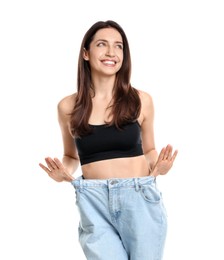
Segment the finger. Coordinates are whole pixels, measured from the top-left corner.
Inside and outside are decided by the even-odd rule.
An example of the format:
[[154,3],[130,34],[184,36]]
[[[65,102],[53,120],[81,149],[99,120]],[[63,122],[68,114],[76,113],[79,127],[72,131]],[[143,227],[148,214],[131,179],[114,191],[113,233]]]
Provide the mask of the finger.
[[162,149],[158,157],[158,161],[159,161],[163,160],[165,153],[165,148],[162,148]]
[[39,164],[39,165],[43,170],[49,174],[50,172],[50,171],[47,167],[40,163]]
[[45,160],[49,168],[52,170],[58,169],[57,165],[52,158],[48,157],[45,159]]
[[168,145],[166,151],[166,159],[169,160],[172,158],[172,154],[173,148],[171,145]]
[[53,159],[51,162],[51,167],[52,165],[53,169],[59,169],[58,165],[57,164]]
[[163,156],[162,160],[166,160],[170,158],[168,157],[172,156],[170,155],[172,152],[172,147],[169,145],[167,145],[164,151],[164,158]]
[[[63,174],[64,172],[63,176],[64,174],[64,178],[66,181],[70,181],[74,180],[74,179],[73,175],[72,175],[64,169]],[[63,168],[63,165],[62,166]]]
[[69,182],[75,179],[73,176],[66,171],[64,166],[61,161],[57,158],[54,158],[54,162],[55,162],[58,168],[59,169],[63,171],[64,175],[64,180]]
[[59,169],[64,169],[64,166],[58,158],[54,158],[54,161],[58,168]]
[[176,149],[171,159],[172,163],[174,161],[178,153],[178,149],[177,151]]
[[72,176],[66,176],[65,178],[65,182],[66,181],[70,182],[74,180],[74,177]]

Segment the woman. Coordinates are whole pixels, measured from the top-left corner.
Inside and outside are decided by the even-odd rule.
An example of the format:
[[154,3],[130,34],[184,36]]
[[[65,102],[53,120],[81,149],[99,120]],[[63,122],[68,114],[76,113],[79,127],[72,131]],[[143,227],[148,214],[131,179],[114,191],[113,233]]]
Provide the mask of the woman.
[[[130,83],[131,69],[131,61],[128,41],[122,28],[115,21],[98,21],[86,32],[81,45],[78,67],[78,89],[76,93],[62,99],[58,105],[59,122],[63,138],[64,152],[62,163],[58,158],[45,157],[46,165],[40,164],[41,168],[53,179],[59,182],[64,181],[71,182],[76,190],[76,199],[80,214],[79,236],[80,243],[88,260],[123,260],[127,259],[138,260],[147,260],[162,259],[167,227],[166,216],[160,192],[156,186],[156,176],[165,174],[170,170],[178,152],[173,150],[171,144],[164,147],[158,156],[155,146],[153,130],[153,102],[151,96],[147,93],[132,87]],[[81,163],[82,176],[74,179],[73,174]]]

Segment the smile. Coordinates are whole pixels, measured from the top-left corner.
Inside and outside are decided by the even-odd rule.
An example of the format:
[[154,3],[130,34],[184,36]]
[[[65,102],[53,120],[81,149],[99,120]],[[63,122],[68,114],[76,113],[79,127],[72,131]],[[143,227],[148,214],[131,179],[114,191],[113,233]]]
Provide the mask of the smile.
[[116,61],[108,60],[103,60],[102,63],[106,65],[116,65]]

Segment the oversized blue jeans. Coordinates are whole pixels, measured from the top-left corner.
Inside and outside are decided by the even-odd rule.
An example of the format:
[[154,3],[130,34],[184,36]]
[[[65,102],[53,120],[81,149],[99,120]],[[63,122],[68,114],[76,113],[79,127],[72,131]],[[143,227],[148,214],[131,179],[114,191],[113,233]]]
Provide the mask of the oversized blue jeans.
[[155,178],[151,176],[146,177],[122,179],[83,179],[81,176],[72,182],[76,192],[76,203],[80,212],[79,235],[79,240],[85,255],[88,260],[162,260],[167,228],[167,220],[166,211],[163,204],[161,193],[157,188]]

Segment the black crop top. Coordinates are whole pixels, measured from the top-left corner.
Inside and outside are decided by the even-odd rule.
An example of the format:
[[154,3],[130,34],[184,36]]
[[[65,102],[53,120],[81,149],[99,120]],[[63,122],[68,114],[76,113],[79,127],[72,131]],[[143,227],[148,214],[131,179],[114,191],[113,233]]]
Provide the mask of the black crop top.
[[136,122],[125,125],[121,130],[116,128],[115,126],[101,125],[91,125],[93,132],[87,135],[80,138],[75,138],[75,142],[77,147],[81,165],[87,164],[92,162],[109,159],[118,158],[131,157],[138,156],[143,154],[141,138],[141,129],[139,124],[136,120]]

